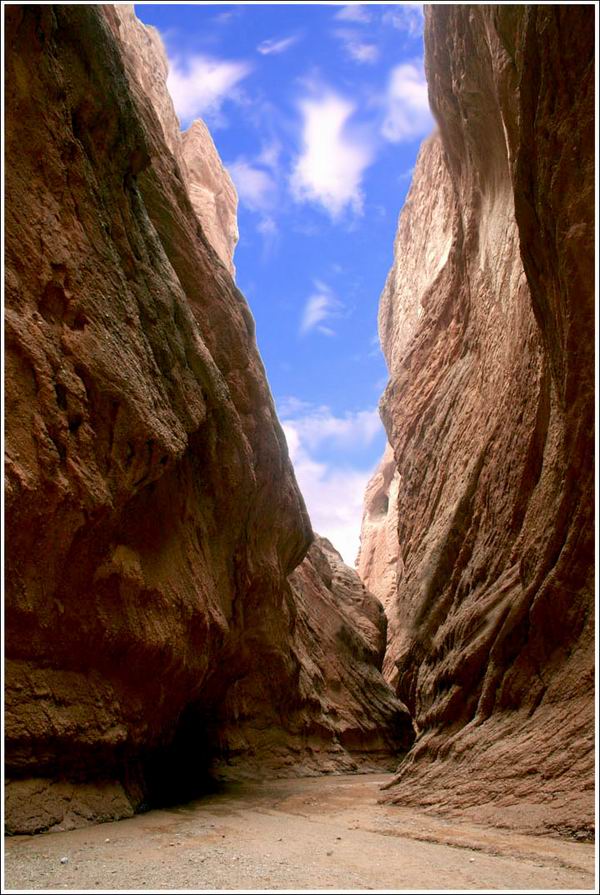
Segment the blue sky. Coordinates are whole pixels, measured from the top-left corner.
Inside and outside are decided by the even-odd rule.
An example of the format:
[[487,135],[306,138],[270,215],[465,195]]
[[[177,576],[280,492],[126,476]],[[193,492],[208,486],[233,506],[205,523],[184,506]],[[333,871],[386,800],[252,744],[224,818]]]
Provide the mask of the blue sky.
[[383,452],[385,437],[376,406],[388,376],[377,338],[377,305],[392,258],[396,221],[407,191],[420,142],[433,127],[422,68],[422,6],[413,4],[344,5],[306,4],[135,4],[137,17],[159,29],[169,57],[169,87],[183,130],[198,116],[204,119],[238,190],[240,239],[234,256],[237,283],[246,296],[256,320],[258,342],[314,529],[330,539],[351,565],[356,556],[364,487]]

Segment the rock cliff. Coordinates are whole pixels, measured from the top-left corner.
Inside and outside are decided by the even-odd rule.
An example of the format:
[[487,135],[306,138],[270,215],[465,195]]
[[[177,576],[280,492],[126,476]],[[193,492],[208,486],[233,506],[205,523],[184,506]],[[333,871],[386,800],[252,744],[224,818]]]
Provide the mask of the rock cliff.
[[[201,127],[179,143],[171,131],[172,109],[159,98],[161,78],[143,87],[155,38],[148,31],[134,68],[120,8],[84,5],[12,6],[6,10],[6,595],[6,818],[9,831],[31,831],[127,815],[144,799],[190,796],[220,749],[234,751],[236,735],[267,768],[285,765],[285,754],[309,754],[312,769],[350,764],[345,752],[390,754],[407,742],[411,729],[405,711],[379,676],[382,619],[357,580],[352,586],[316,546],[290,585],[287,580],[314,540],[258,353],[250,310],[215,252],[184,167],[187,143],[218,173]],[[278,728],[276,758],[270,744],[243,730]],[[319,595],[317,604],[301,593],[303,579]],[[341,581],[336,596],[329,587],[330,576]],[[361,717],[373,701],[371,720]]]
[[136,16],[132,5],[113,6],[108,14],[115,34],[120,42],[123,57],[133,91],[138,85],[146,99],[150,100],[159,121],[165,143],[177,161],[179,174],[183,178],[189,197],[208,241],[231,274],[235,275],[233,256],[238,239],[237,214],[237,194],[232,180],[222,163],[209,131],[203,121],[195,120],[183,134],[167,87],[168,61],[159,33],[155,28],[143,24]]
[[[393,802],[418,805],[528,830],[588,836],[593,825],[594,390],[594,9],[583,6],[441,6],[426,8],[425,51],[430,101],[440,129],[421,148],[410,193],[399,221],[395,263],[381,301],[380,332],[391,376],[380,407],[394,454],[398,487],[396,587],[383,601],[393,601],[387,663],[397,691],[412,713],[419,736],[386,796]],[[394,545],[376,549],[391,556]]]
[[[363,585],[356,571],[348,567],[328,540],[317,536],[304,560],[290,577],[294,621],[291,636],[291,650],[297,662],[298,676],[296,685],[287,695],[282,719],[280,681],[269,682],[258,670],[230,689],[223,707],[224,717],[220,724],[219,771],[229,776],[258,775],[267,768],[297,776],[323,772],[342,772],[395,769],[395,757],[409,748],[414,738],[410,717],[404,705],[393,697],[380,672],[386,647],[386,617],[381,604]],[[236,719],[233,729],[227,719]]]
[[399,606],[396,596],[398,574],[403,572],[398,567],[400,556],[398,541],[398,499],[399,475],[395,464],[393,450],[387,443],[381,462],[366,487],[357,566],[359,576],[366,586],[383,604],[387,621],[387,647],[384,658],[383,671],[386,678],[394,687],[396,667],[392,658],[394,654],[394,640],[402,626],[402,619],[398,615]]

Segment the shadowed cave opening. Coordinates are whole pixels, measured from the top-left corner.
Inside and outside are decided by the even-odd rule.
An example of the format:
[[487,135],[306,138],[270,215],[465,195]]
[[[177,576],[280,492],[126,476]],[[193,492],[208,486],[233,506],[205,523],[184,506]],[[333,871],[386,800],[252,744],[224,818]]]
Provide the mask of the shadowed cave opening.
[[138,806],[137,811],[178,806],[223,789],[224,782],[216,776],[213,770],[215,760],[224,758],[219,745],[218,734],[213,715],[207,714],[205,708],[189,705],[182,713],[170,742],[140,755],[139,766],[144,794],[142,803]]

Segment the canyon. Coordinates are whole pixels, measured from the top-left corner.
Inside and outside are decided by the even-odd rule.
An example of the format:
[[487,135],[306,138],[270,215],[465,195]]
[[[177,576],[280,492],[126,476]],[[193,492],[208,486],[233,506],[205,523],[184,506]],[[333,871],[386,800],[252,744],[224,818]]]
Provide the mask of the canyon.
[[594,810],[594,7],[436,6],[425,10],[425,67],[437,129],[423,144],[398,225],[393,264],[381,299],[378,327],[391,378],[379,406],[390,443],[366,493],[358,572],[345,565],[333,545],[313,532],[273,403],[248,304],[234,283],[237,194],[202,120],[182,133],[166,86],[167,60],[158,33],[139,22],[130,6],[9,6],[6,11],[6,429],[5,704],[7,832],[15,834],[68,829],[194,798],[212,776],[237,781],[386,770],[383,814],[409,809],[532,834],[591,839]]

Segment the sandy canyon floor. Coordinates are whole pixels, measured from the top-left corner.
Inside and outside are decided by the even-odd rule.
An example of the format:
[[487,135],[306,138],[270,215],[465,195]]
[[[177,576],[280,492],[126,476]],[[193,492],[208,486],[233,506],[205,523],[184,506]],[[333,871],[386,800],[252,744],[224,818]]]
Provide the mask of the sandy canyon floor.
[[296,889],[300,888],[345,889],[585,889],[594,888],[594,849],[593,845],[520,835],[498,829],[447,821],[410,810],[377,804],[380,786],[389,778],[384,775],[356,775],[226,785],[221,792],[177,808],[151,811],[128,820],[71,831],[5,839],[5,885],[7,889]]

